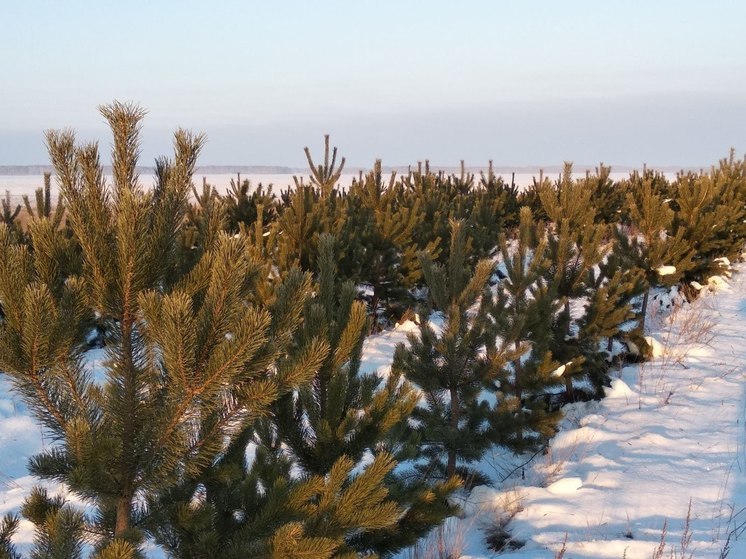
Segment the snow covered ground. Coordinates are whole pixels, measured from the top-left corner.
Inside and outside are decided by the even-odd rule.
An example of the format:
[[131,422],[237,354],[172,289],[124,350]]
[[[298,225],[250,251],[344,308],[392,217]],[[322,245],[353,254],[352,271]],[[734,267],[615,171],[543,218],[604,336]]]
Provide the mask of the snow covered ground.
[[[403,558],[441,557],[426,551],[444,546],[458,556],[474,559],[497,556],[485,543],[488,534],[495,539],[510,537],[515,549],[506,549],[502,556],[518,559],[558,558],[565,541],[564,559],[651,558],[663,545],[662,557],[746,558],[746,535],[739,537],[746,526],[746,349],[746,265],[714,293],[705,290],[695,303],[670,312],[651,305],[650,327],[656,360],[619,370],[605,401],[576,404],[566,408],[562,431],[554,438],[546,455],[515,457],[496,451],[484,458],[480,468],[495,480],[494,488],[477,488],[464,504],[464,518],[453,519],[424,544],[419,554],[405,552]],[[26,460],[48,443],[20,403],[8,392],[8,384],[0,379],[0,514],[17,510],[35,481],[25,473]],[[417,326],[408,322],[365,341],[363,371],[386,374],[396,346]],[[34,535],[31,525],[25,522],[16,540],[29,543]]]
[[744,378],[746,374],[746,272],[743,266],[728,284],[669,314],[652,309],[651,326],[656,357],[654,361],[620,370],[604,401],[576,404],[566,409],[562,431],[552,440],[550,453],[540,456],[498,487],[476,489],[465,505],[468,516],[453,523],[447,536],[462,548],[463,557],[494,557],[485,544],[485,533],[495,533],[500,524],[521,549],[506,551],[502,556],[518,559],[558,558],[565,543],[564,559],[683,557],[703,558],[746,557],[746,508],[746,403]]

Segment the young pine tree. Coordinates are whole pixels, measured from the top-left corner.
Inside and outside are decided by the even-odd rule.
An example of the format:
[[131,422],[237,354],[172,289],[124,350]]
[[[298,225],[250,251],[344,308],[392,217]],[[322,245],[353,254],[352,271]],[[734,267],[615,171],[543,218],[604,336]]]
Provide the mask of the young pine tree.
[[379,309],[385,314],[401,315],[410,302],[408,290],[419,277],[421,272],[416,256],[417,250],[412,236],[419,216],[419,202],[413,199],[411,207],[407,205],[408,200],[402,197],[401,186],[396,180],[393,172],[388,181],[384,181],[381,168],[381,161],[377,160],[372,171],[353,183],[346,198],[347,214],[344,236],[350,240],[349,245],[352,249],[341,255],[343,263],[351,271],[350,276],[370,285],[373,291],[370,311],[374,318],[374,329],[377,325]]
[[345,161],[343,157],[339,166],[337,166],[337,147],[334,148],[331,162],[329,158],[329,137],[325,136],[324,164],[316,166],[312,158],[308,147],[304,149],[310,170],[310,184],[306,184],[302,178],[294,177],[295,188],[282,192],[278,209],[279,215],[272,225],[274,230],[271,235],[276,241],[276,262],[282,275],[292,267],[297,266],[306,271],[312,272],[317,269],[316,260],[318,256],[318,239],[321,234],[326,233],[335,235],[343,253],[348,252],[347,239],[342,235],[345,225],[344,194],[337,186]]
[[241,224],[250,228],[260,217],[264,224],[270,224],[275,218],[277,214],[277,199],[273,192],[273,188],[271,184],[266,188],[260,183],[255,189],[247,178],[241,181],[239,172],[237,179],[232,179],[225,199],[226,207],[226,229],[232,233],[238,232]]
[[666,201],[654,192],[651,180],[647,179],[636,184],[627,195],[626,208],[631,221],[632,233],[628,239],[617,245],[630,256],[636,267],[643,271],[645,279],[639,329],[644,333],[650,290],[652,286],[660,285],[671,286],[679,282],[683,273],[692,268],[694,251],[685,238],[685,231],[682,227],[673,235],[672,230],[675,214]]
[[554,434],[559,414],[548,409],[544,397],[562,378],[552,375],[561,365],[553,357],[551,349],[553,339],[552,322],[563,306],[546,279],[551,263],[547,238],[543,224],[535,222],[531,210],[524,206],[520,212],[520,222],[515,239],[510,240],[503,234],[500,238],[500,263],[505,276],[497,285],[496,293],[490,306],[491,325],[489,356],[499,348],[507,362],[503,365],[499,359],[493,366],[499,372],[493,386],[505,408],[512,411],[512,417],[502,416],[506,426],[500,440],[501,443],[519,452],[537,446]]
[[479,262],[473,272],[465,264],[466,232],[461,222],[451,222],[451,241],[447,266],[434,263],[425,252],[420,255],[424,275],[433,303],[443,313],[444,321],[442,332],[438,332],[424,319],[419,336],[410,335],[410,349],[399,346],[395,354],[392,370],[402,374],[422,391],[424,404],[414,410],[413,416],[419,423],[424,455],[429,461],[423,468],[424,474],[437,478],[448,478],[457,475],[467,482],[477,484],[483,481],[480,475],[464,465],[480,459],[484,452],[493,443],[490,422],[491,408],[487,402],[482,400],[482,393],[494,379],[495,370],[482,356],[487,343],[486,332],[489,281],[493,270],[493,264],[487,260]]
[[[307,475],[327,476],[341,459],[347,459],[357,466],[385,451],[402,461],[409,458],[410,446],[417,444],[407,422],[417,402],[417,397],[412,387],[393,371],[385,381],[374,374],[361,374],[360,359],[368,321],[365,303],[355,301],[356,290],[353,283],[337,281],[333,236],[321,235],[319,242],[319,266],[316,297],[306,302],[304,325],[296,337],[296,349],[301,350],[321,337],[331,349],[309,385],[301,388],[294,394],[288,394],[277,402],[274,417],[277,438],[285,444],[292,457],[293,467]],[[384,529],[358,535],[349,544],[361,553],[391,554],[415,542],[453,511],[446,504],[446,497],[455,486],[454,482],[428,485],[407,482],[400,474],[390,473],[384,482],[391,499],[406,512],[393,524]]]
[[[58,237],[32,238],[32,251],[13,243],[5,226],[0,226],[0,242],[4,257],[0,266],[0,295],[6,316],[0,323],[0,366],[54,443],[30,461],[31,473],[42,479],[64,482],[73,493],[91,502],[96,514],[86,531],[95,535],[100,557],[137,558],[145,512],[137,503],[209,468],[246,423],[266,414],[279,394],[311,377],[315,369],[313,360],[303,369],[273,372],[272,366],[298,322],[271,316],[266,310],[245,303],[254,269],[242,240],[223,235],[207,250],[187,276],[180,276],[177,256],[194,166],[204,138],[182,130],[175,132],[175,160],[165,163],[152,192],[141,189],[136,170],[142,109],[117,102],[100,109],[113,131],[112,184],[106,182],[95,143],[76,147],[72,131],[48,132],[47,142],[75,238],[79,243],[83,263],[80,275],[67,275],[58,262]],[[103,378],[94,378],[84,359],[84,337],[94,313],[106,326],[107,336]],[[290,298],[298,309],[284,315],[298,317],[307,283],[298,278]]]
[[0,223],[4,224],[12,231],[16,234],[20,232],[18,225],[16,221],[22,209],[21,205],[19,203],[14,209],[11,200],[10,191],[6,191],[5,197],[2,201],[2,214],[0,214]]
[[671,234],[675,236],[681,236],[694,251],[690,267],[682,271],[684,280],[704,282],[708,277],[728,271],[725,261],[739,259],[746,239],[746,160],[736,160],[733,149],[729,158],[721,160],[718,167],[713,167],[710,173],[697,175],[689,174],[679,176],[676,182],[676,206]]
[[549,288],[562,304],[562,311],[552,317],[553,331],[553,342],[550,347],[554,358],[568,365],[563,374],[567,400],[575,401],[573,378],[587,374],[587,369],[583,367],[584,357],[578,344],[569,343],[577,332],[577,321],[572,312],[573,302],[591,295],[591,273],[607,252],[604,243],[608,228],[603,224],[595,224],[596,210],[592,202],[593,190],[583,181],[573,181],[571,163],[566,163],[561,180],[551,187],[546,184],[540,188],[539,194],[544,210],[552,223],[549,229],[548,244],[550,266],[546,272]]
[[28,214],[32,218],[51,218],[53,227],[58,228],[61,226],[65,211],[64,203],[58,199],[57,203],[53,208],[51,197],[51,173],[44,173],[44,187],[36,189],[35,194],[35,198],[36,208],[33,208],[27,195],[23,196],[24,205]]

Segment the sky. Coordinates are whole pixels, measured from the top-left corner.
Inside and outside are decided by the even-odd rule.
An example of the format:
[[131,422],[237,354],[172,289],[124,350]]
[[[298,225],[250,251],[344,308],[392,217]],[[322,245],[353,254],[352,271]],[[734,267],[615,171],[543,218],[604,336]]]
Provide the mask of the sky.
[[81,140],[98,139],[105,154],[111,141],[97,107],[114,99],[137,102],[149,111],[143,127],[142,164],[170,151],[173,130],[179,126],[206,133],[208,140],[199,163],[304,166],[303,146],[319,154],[327,132],[351,166],[370,166],[377,157],[390,165],[404,165],[427,159],[439,165],[482,165],[491,159],[499,166],[556,165],[566,160],[586,164],[710,166],[734,147],[739,155],[746,153],[746,2],[684,0],[566,1],[386,1],[171,1],[0,0],[0,165],[48,163],[42,132],[50,128],[73,127]]

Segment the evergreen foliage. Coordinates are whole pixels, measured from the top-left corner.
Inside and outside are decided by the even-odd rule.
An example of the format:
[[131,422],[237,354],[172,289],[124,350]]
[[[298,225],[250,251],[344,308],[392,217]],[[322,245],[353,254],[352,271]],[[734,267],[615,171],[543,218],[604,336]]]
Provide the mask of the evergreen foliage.
[[[101,109],[114,134],[112,187],[106,186],[95,143],[76,148],[72,131],[48,132],[47,143],[60,183],[71,227],[80,246],[83,262],[81,274],[64,277],[65,268],[59,264],[59,236],[40,237],[33,229],[31,250],[12,242],[6,225],[0,226],[0,243],[6,256],[0,268],[0,297],[6,314],[0,326],[0,365],[34,416],[56,443],[31,460],[30,472],[43,479],[65,482],[71,491],[95,504],[96,514],[87,530],[97,534],[101,550],[112,557],[129,546],[135,551],[143,539],[139,526],[145,512],[135,505],[138,495],[164,491],[186,476],[196,476],[212,464],[243,425],[265,415],[278,395],[310,378],[324,351],[318,346],[302,367],[268,373],[298,324],[308,281],[299,274],[289,274],[286,297],[273,308],[274,313],[245,303],[254,269],[244,242],[221,234],[186,276],[179,275],[178,240],[182,230],[193,169],[203,138],[179,129],[175,135],[175,159],[164,163],[152,193],[140,189],[135,170],[142,110],[134,106],[116,103]],[[94,312],[107,326],[105,379],[94,379],[82,360],[84,336]],[[49,228],[49,217],[38,221]]]
[[324,163],[317,166],[314,162],[308,147],[304,148],[310,171],[310,185],[305,183],[303,178],[294,177],[295,189],[282,192],[278,218],[273,224],[276,233],[273,237],[277,240],[276,259],[280,270],[285,271],[295,266],[311,272],[317,269],[318,245],[319,235],[325,233],[334,235],[340,243],[345,243],[342,238],[345,222],[343,195],[337,187],[345,162],[344,157],[337,167],[337,147],[333,148],[331,161],[329,155],[329,136],[325,135]]
[[53,207],[51,199],[51,173],[44,173],[43,177],[44,183],[43,188],[36,189],[35,194],[35,199],[36,209],[33,208],[28,196],[24,195],[22,199],[28,215],[32,218],[50,218],[52,222],[52,226],[57,229],[61,226],[65,211],[64,203],[58,199],[57,204]]
[[[180,253],[177,259],[181,274],[188,272],[199,261],[206,251],[215,246],[218,238],[225,226],[225,204],[213,187],[203,180],[202,191],[198,192],[194,186],[191,190],[194,200],[187,205],[185,221],[182,227]],[[156,175],[162,184],[169,179],[162,173],[168,173],[168,162],[162,159],[157,161],[156,170]]]
[[649,296],[650,287],[657,285],[673,285],[681,279],[683,273],[692,268],[695,252],[689,243],[684,239],[685,231],[682,227],[674,235],[672,230],[675,213],[659,195],[654,193],[652,181],[648,179],[641,182],[634,183],[631,191],[627,193],[627,210],[635,234],[631,235],[626,242],[620,245],[631,258],[636,268],[644,272],[645,284],[640,319],[640,330],[644,332]]
[[226,229],[231,233],[238,233],[241,224],[250,227],[260,218],[264,224],[271,224],[277,214],[277,199],[272,190],[272,184],[265,188],[261,183],[254,189],[249,180],[241,180],[239,172],[237,179],[231,179],[230,186],[226,196]]
[[617,223],[620,219],[625,199],[625,191],[621,184],[615,184],[610,177],[611,167],[600,164],[592,175],[588,170],[584,179],[580,181],[582,190],[590,190],[590,201],[595,211],[595,222],[609,225]]
[[239,437],[200,484],[185,493],[186,485],[170,492],[158,504],[159,517],[150,524],[154,537],[173,557],[199,559],[218,556],[228,558],[251,557],[279,559],[287,557],[318,558],[357,557],[349,543],[354,538],[365,532],[383,529],[394,523],[401,514],[395,503],[388,498],[384,480],[394,466],[393,458],[385,452],[380,453],[362,473],[353,473],[353,461],[344,457],[335,462],[326,476],[313,475],[293,477],[288,460],[273,461],[280,454],[257,448],[253,463],[246,463],[245,439]]
[[[344,168],[346,158],[342,157],[337,167],[337,146],[332,149],[331,161],[329,155],[329,135],[324,135],[324,159],[323,164],[315,164],[308,147],[303,148],[310,170],[310,178],[311,184],[319,189],[324,197],[328,196],[336,187]],[[296,186],[303,182],[296,179]]]
[[567,401],[575,400],[573,378],[587,373],[584,363],[585,359],[579,344],[568,343],[577,333],[576,317],[572,313],[573,301],[589,296],[591,292],[591,275],[595,266],[600,263],[609,248],[603,245],[608,230],[605,224],[596,224],[596,209],[592,202],[593,191],[586,182],[572,180],[572,165],[566,162],[561,180],[551,187],[545,183],[538,191],[545,212],[552,222],[548,235],[549,266],[545,273],[549,288],[562,304],[562,311],[550,318],[553,328],[553,337],[550,349],[555,359],[565,364],[564,377]]
[[694,251],[691,266],[681,271],[686,280],[706,281],[709,276],[726,272],[725,259],[734,261],[740,257],[746,237],[746,161],[736,161],[733,149],[729,158],[722,160],[717,168],[713,167],[710,173],[697,175],[689,174],[679,176],[676,185],[678,208],[675,213],[671,234],[677,236],[681,235],[683,241]]
[[390,431],[408,417],[416,402],[410,388],[392,375],[383,388],[379,387],[381,379],[374,375],[362,375],[359,371],[362,346],[367,329],[366,309],[364,303],[355,300],[355,287],[351,282],[339,283],[336,278],[333,236],[322,235],[320,239],[319,271],[316,297],[308,301],[305,308],[303,327],[298,332],[296,346],[300,351],[320,338],[329,346],[329,352],[310,384],[299,389],[297,394],[289,394],[278,401],[275,415],[280,439],[288,445],[301,468],[310,474],[325,475],[341,456],[346,456],[358,464],[366,450],[375,450],[378,444],[384,442]]
[[[515,172],[512,175],[510,184],[505,183],[501,177],[494,174],[493,163],[490,159],[486,176],[482,171],[480,175],[479,187],[477,191],[477,197],[483,199],[476,202],[474,206],[481,208],[476,211],[482,214],[484,208],[490,208],[489,218],[484,220],[480,219],[482,226],[489,234],[494,235],[497,223],[501,220],[504,228],[511,229],[517,227],[519,220],[520,205],[519,200],[520,189],[515,183]],[[499,229],[497,235],[492,241],[492,246],[486,246],[486,255],[493,251],[499,237]]]
[[10,195],[10,191],[6,191],[5,197],[2,201],[2,214],[0,214],[0,223],[4,224],[15,232],[19,229],[15,221],[19,215],[22,208],[20,204],[13,208]]
[[[502,414],[506,427],[500,437],[501,443],[520,452],[535,447],[553,435],[559,414],[550,410],[542,398],[549,388],[557,384],[560,379],[551,374],[561,366],[553,357],[551,349],[553,338],[552,323],[563,306],[546,279],[551,266],[548,242],[544,224],[535,221],[529,207],[522,207],[520,215],[520,222],[516,237],[510,240],[503,234],[500,238],[500,266],[505,277],[498,284],[489,310],[492,321],[488,353],[490,357],[497,349],[504,355],[505,367],[497,360],[499,374],[493,385],[502,404],[511,414],[509,418]],[[570,364],[565,369],[578,365]]]
[[[310,384],[278,400],[274,417],[277,438],[284,443],[290,454],[293,467],[307,475],[328,476],[340,460],[347,459],[357,466],[386,450],[401,462],[418,456],[410,451],[418,442],[407,421],[417,403],[417,397],[411,386],[393,371],[384,381],[374,374],[360,374],[360,355],[367,328],[366,308],[362,302],[355,301],[355,286],[349,281],[341,283],[337,280],[333,236],[321,235],[319,245],[320,253],[316,297],[307,302],[303,327],[296,337],[296,349],[301,350],[319,337],[326,341],[330,351]],[[362,553],[374,552],[388,555],[414,543],[453,511],[451,506],[440,506],[433,501],[437,498],[443,503],[455,486],[455,482],[428,484],[410,482],[401,474],[390,473],[386,476],[385,485],[392,499],[404,511],[393,524],[369,534],[358,533],[349,544]]]
[[[543,445],[554,433],[560,415],[554,395],[563,383],[567,400],[576,399],[576,379],[590,380],[596,397],[602,397],[608,369],[625,341],[648,357],[644,333],[650,290],[680,286],[689,297],[713,274],[728,274],[730,262],[742,258],[746,234],[746,162],[731,155],[708,173],[680,173],[674,182],[648,169],[615,183],[605,165],[575,181],[570,163],[555,183],[542,174],[523,192],[495,175],[491,162],[486,174],[433,172],[428,161],[401,177],[384,177],[380,160],[346,189],[338,184],[345,164],[325,135],[323,160],[316,162],[305,147],[310,175],[279,196],[238,176],[225,196],[203,181],[201,192],[192,186],[192,174],[205,138],[180,129],[174,135],[174,159],[156,159],[153,189],[142,188],[136,172],[143,110],[116,102],[100,109],[114,134],[111,182],[105,179],[96,143],[77,145],[72,131],[47,132],[46,140],[62,192],[54,205],[49,173],[34,197],[14,207],[7,192],[0,218],[0,367],[52,443],[28,463],[31,473],[43,480],[61,482],[92,506],[90,515],[36,487],[20,511],[35,527],[31,558],[138,559],[148,537],[176,558],[236,557],[311,558],[391,557],[457,512],[452,493],[489,481],[473,466],[493,444],[521,452]],[[397,349],[391,371],[385,378],[360,372],[365,336],[404,314],[416,300],[428,302],[419,333]],[[21,559],[12,541],[20,520],[11,514],[0,521],[0,556]],[[85,357],[93,326],[102,332],[106,360],[93,370]]]
[[284,193],[281,213],[272,225],[276,232],[274,237],[277,242],[276,256],[278,267],[284,273],[296,266],[306,271],[314,271],[317,267],[319,236],[324,233],[331,234],[338,238],[343,230],[345,217],[342,211],[341,197],[335,189],[324,191],[317,187],[304,184],[300,180],[295,189]]
[[352,184],[347,195],[347,216],[344,236],[349,240],[346,253],[341,252],[341,266],[348,270],[347,276],[357,279],[372,288],[372,298],[369,311],[374,318],[374,330],[378,327],[379,309],[386,315],[393,315],[397,318],[412,304],[408,289],[413,287],[422,274],[416,255],[416,246],[413,242],[413,233],[421,217],[419,200],[403,196],[402,187],[396,184],[394,172],[386,183],[383,179],[380,160],[377,160],[372,171]]
[[419,423],[424,455],[429,461],[422,469],[428,477],[447,478],[458,475],[470,485],[484,482],[481,476],[463,465],[478,460],[493,441],[489,419],[492,410],[487,402],[480,400],[481,391],[494,379],[495,367],[490,367],[481,354],[487,342],[485,334],[488,304],[488,287],[494,264],[487,260],[480,261],[472,273],[465,262],[466,232],[462,222],[454,221],[451,225],[451,240],[447,267],[433,261],[426,253],[419,254],[423,271],[435,307],[441,311],[445,322],[441,332],[437,332],[425,318],[422,323],[420,336],[409,336],[410,349],[398,346],[392,370],[402,374],[423,392],[424,405],[415,409],[413,416]]

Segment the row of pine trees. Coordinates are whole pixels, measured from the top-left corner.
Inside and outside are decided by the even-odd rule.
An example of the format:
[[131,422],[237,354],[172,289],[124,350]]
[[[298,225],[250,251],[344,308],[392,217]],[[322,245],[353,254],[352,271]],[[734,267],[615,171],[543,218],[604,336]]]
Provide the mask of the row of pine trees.
[[[556,402],[602,396],[614,359],[646,358],[645,321],[651,289],[679,285],[687,297],[741,256],[746,236],[746,164],[732,156],[707,173],[681,174],[673,182],[649,169],[613,183],[606,166],[575,180],[569,164],[556,182],[542,176],[523,191],[492,173],[448,175],[421,165],[403,176],[384,177],[380,161],[345,188],[337,186],[345,163],[326,140],[321,164],[306,150],[311,175],[281,193],[238,179],[225,195],[206,184],[194,190],[191,179],[205,138],[180,129],[174,135],[174,156],[156,160],[154,187],[143,188],[136,173],[143,111],[134,105],[114,103],[101,109],[113,132],[112,178],[105,179],[97,144],[77,144],[71,131],[50,131],[45,138],[60,187],[60,199],[52,205],[49,178],[33,204],[25,198],[27,220],[5,198],[0,227],[0,368],[53,443],[28,463],[39,480],[64,483],[87,510],[37,487],[27,499],[20,513],[37,527],[29,558],[142,558],[150,541],[178,559],[218,557],[323,558],[388,557],[412,545],[458,510],[452,495],[490,481],[473,465],[496,444],[520,453],[546,445],[561,415]],[[419,321],[419,333],[397,348],[390,372],[384,376],[360,371],[365,339],[405,317]],[[0,554],[21,558],[12,540],[21,519],[11,514],[0,525]],[[85,358],[93,339],[106,347],[102,370],[93,371]]]

